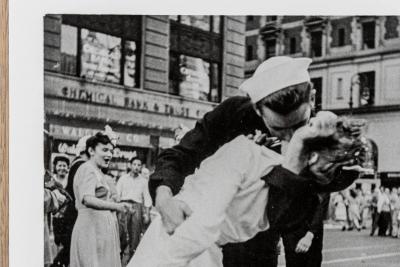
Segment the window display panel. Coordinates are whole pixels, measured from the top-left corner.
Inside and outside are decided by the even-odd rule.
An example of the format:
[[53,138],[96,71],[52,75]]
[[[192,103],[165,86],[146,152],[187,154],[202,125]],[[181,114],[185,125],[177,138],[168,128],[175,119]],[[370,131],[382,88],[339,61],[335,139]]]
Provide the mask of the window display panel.
[[220,31],[221,27],[221,17],[219,16],[213,16],[213,24],[212,31],[215,33],[220,33],[221,29]]
[[81,56],[81,71],[80,76],[86,79],[93,81],[119,83],[121,75],[121,38],[116,37],[98,32],[90,31],[86,29],[81,29],[81,45],[82,49]]
[[77,64],[78,42],[78,31],[77,27],[62,24],[61,29],[61,64],[60,69],[62,73],[69,75],[77,75]]
[[136,85],[135,79],[137,74],[136,72],[136,68],[137,60],[136,55],[137,49],[136,42],[132,41],[125,41],[124,52],[125,61],[124,66],[124,85],[127,86],[131,87],[135,87]]
[[184,24],[201,29],[205,31],[210,31],[211,27],[210,29],[211,24],[210,21],[210,16],[198,15],[181,15],[180,18],[180,23]]
[[188,56],[184,55],[180,55],[179,59],[180,73],[181,77],[179,85],[179,89],[180,95],[185,97],[208,101],[208,97],[210,92],[210,64],[202,59]]

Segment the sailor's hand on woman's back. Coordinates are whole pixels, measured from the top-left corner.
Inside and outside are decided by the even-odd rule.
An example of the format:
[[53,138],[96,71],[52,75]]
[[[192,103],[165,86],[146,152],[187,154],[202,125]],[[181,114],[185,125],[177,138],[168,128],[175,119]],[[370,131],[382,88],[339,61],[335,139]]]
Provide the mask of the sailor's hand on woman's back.
[[157,209],[161,215],[164,227],[165,227],[168,234],[173,234],[175,230],[187,217],[191,215],[192,211],[187,204],[177,199],[173,198],[171,190],[166,186],[161,186],[157,189],[156,206]]

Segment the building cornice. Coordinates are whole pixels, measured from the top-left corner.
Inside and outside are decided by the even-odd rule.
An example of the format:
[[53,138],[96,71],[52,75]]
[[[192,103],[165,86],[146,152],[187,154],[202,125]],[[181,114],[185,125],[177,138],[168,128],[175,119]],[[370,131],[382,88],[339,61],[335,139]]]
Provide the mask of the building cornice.
[[368,57],[372,61],[382,60],[382,57],[388,55],[393,54],[400,53],[400,47],[393,47],[389,48],[379,48],[371,50],[365,51],[356,51],[340,55],[329,55],[324,57],[318,58],[313,58],[313,64],[317,69],[320,64],[325,68],[327,64],[336,62],[345,61],[351,61],[351,63],[358,63],[355,61],[368,61]]
[[353,108],[352,111],[348,108],[342,109],[331,109],[329,110],[338,115],[344,115],[352,113],[353,114],[369,114],[382,113],[395,112],[400,111],[400,104],[398,105],[393,105],[375,106],[363,107]]

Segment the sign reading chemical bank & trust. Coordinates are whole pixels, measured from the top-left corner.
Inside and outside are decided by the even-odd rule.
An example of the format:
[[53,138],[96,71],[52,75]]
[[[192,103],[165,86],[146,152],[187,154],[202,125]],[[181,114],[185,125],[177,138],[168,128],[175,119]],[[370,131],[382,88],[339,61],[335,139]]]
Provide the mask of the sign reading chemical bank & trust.
[[213,108],[214,104],[188,99],[184,99],[166,94],[155,93],[144,90],[128,90],[118,85],[92,83],[87,81],[83,82],[78,78],[46,73],[44,86],[45,90],[45,96],[50,96],[67,99],[77,100],[83,102],[125,108],[123,109],[155,113],[170,116],[187,118],[188,119],[198,119]]

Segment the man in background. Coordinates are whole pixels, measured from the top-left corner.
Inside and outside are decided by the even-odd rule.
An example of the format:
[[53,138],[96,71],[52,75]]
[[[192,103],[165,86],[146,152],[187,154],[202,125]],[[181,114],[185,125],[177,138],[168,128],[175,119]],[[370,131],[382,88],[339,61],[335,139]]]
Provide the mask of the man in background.
[[129,260],[133,255],[139,243],[144,224],[148,224],[150,217],[150,210],[152,203],[148,188],[148,180],[141,175],[142,163],[138,157],[133,157],[130,162],[130,172],[120,177],[117,183],[117,194],[121,202],[126,202],[131,204],[131,211],[127,213],[120,213],[118,216],[120,235],[121,249],[121,258],[124,257],[124,252],[129,245],[127,260]]

